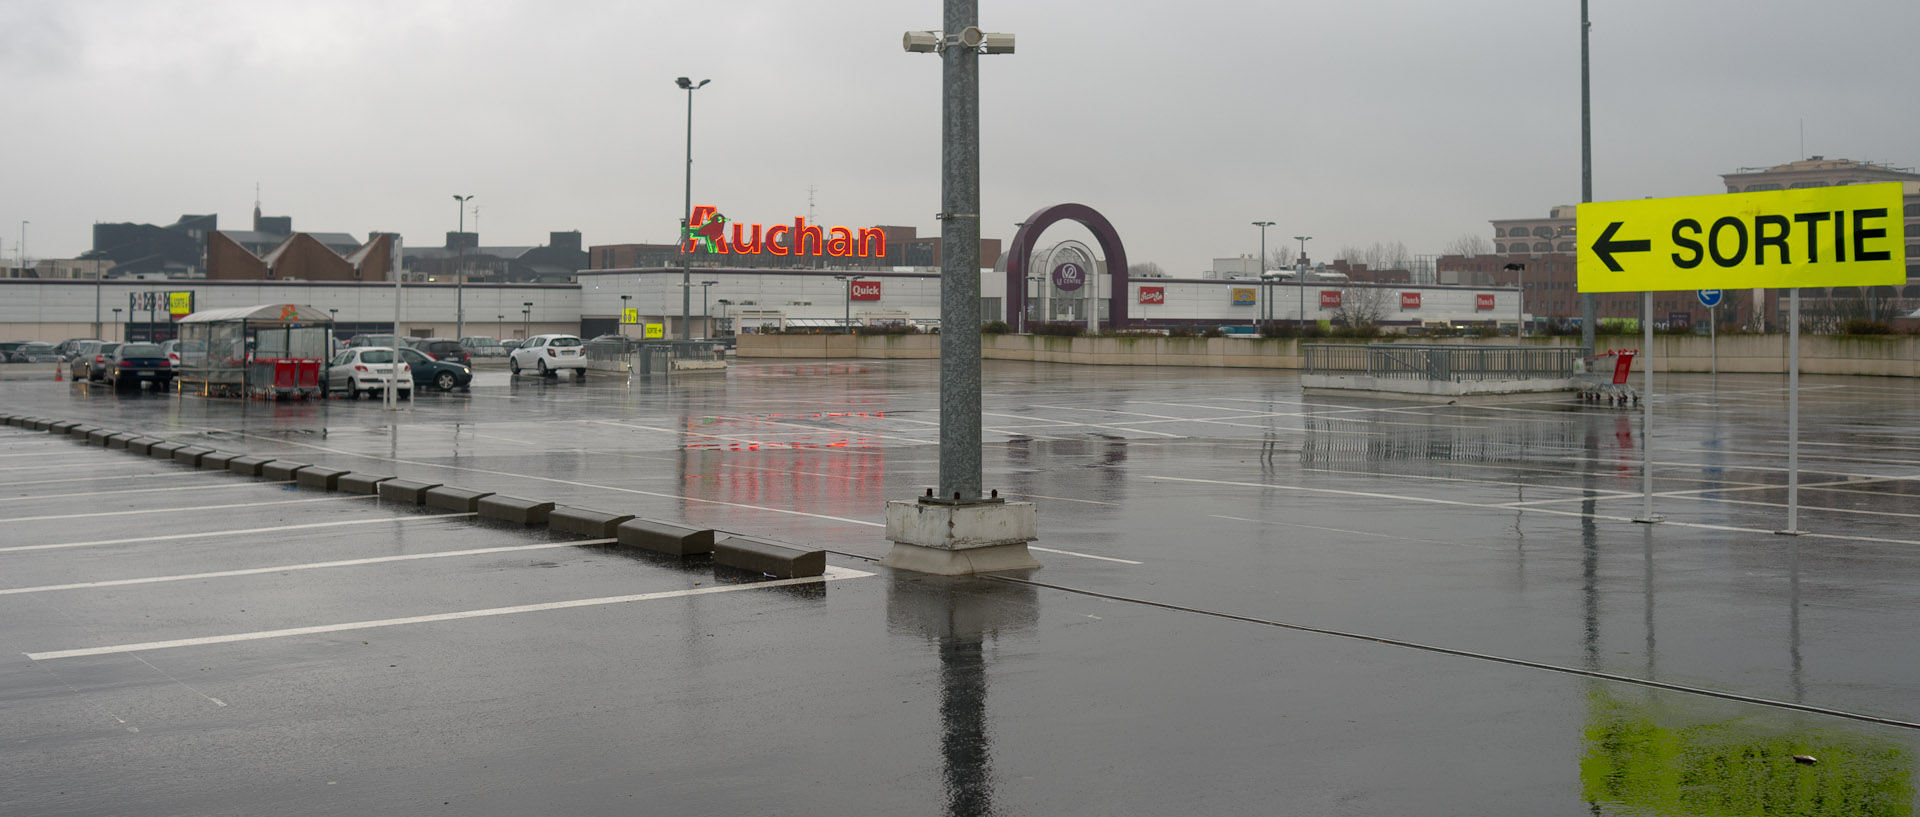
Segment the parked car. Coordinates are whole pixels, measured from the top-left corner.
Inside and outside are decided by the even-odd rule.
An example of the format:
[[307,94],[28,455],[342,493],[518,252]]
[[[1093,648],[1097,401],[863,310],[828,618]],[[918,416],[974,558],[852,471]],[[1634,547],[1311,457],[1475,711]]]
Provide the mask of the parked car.
[[439,361],[447,361],[471,365],[471,356],[460,342],[449,338],[432,337],[413,340],[413,347]]
[[486,358],[499,358],[507,356],[508,350],[501,342],[492,337],[478,336],[460,338],[459,344],[465,348],[471,357]]
[[109,357],[105,378],[116,390],[138,389],[141,384],[151,385],[157,391],[170,389],[174,376],[172,365],[159,344],[143,343],[124,343],[118,345]]
[[430,386],[443,391],[451,391],[456,388],[468,389],[472,380],[472,371],[469,366],[446,360],[437,360],[416,349],[401,348],[402,359],[411,369],[412,382],[417,386]]
[[519,374],[524,369],[530,369],[543,376],[556,376],[559,369],[573,369],[578,377],[585,377],[587,365],[583,342],[578,336],[561,334],[547,334],[529,338],[509,354],[509,367],[512,373]]
[[122,344],[88,339],[77,344],[69,361],[69,376],[76,381],[83,380],[94,381],[104,379],[110,366],[113,353]]
[[350,399],[358,399],[363,393],[371,397],[379,397],[392,380],[401,398],[410,399],[413,387],[410,367],[404,361],[399,363],[399,378],[394,378],[395,350],[391,347],[354,347],[342,351],[330,361],[327,376],[327,393],[344,391]]
[[8,341],[0,342],[0,362],[25,362],[16,360],[15,354],[18,349],[28,344],[30,341]]
[[57,363],[61,360],[60,356],[55,350],[54,344],[35,342],[22,346],[13,353],[17,362],[36,363]]
[[179,340],[175,339],[173,340],[168,340],[160,344],[162,351],[168,359],[171,366],[177,369],[180,365]]
[[525,342],[521,339],[503,339],[501,343],[502,348],[508,353],[517,348]]
[[81,344],[103,342],[98,339],[84,338],[72,338],[60,342],[55,348],[63,361],[71,361],[78,352],[78,348]]
[[383,347],[390,348],[410,345],[407,339],[390,334],[362,334],[354,336],[348,340],[346,346],[350,348],[369,347]]

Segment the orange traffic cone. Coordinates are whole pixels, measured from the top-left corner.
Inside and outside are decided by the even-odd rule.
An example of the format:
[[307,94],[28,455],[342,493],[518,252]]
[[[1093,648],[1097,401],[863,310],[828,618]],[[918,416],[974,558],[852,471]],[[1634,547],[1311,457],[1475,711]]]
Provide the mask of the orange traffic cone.
[[56,382],[64,382],[64,376],[65,364],[62,362],[56,362]]

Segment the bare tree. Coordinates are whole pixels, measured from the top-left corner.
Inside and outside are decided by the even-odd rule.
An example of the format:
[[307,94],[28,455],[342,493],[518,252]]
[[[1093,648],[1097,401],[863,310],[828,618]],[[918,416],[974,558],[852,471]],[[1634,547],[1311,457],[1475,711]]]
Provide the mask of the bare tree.
[[1269,250],[1269,262],[1268,269],[1291,269],[1298,254],[1294,248],[1289,246],[1282,246]]
[[1129,276],[1135,278],[1163,278],[1167,276],[1163,268],[1155,262],[1143,262],[1130,264],[1127,271]]
[[1332,322],[1336,325],[1358,328],[1378,325],[1386,316],[1388,300],[1395,291],[1385,287],[1363,286],[1348,286],[1339,290],[1341,303],[1333,312]]
[[1447,255],[1456,255],[1470,258],[1478,255],[1489,254],[1494,250],[1491,241],[1482,235],[1471,233],[1466,233],[1459,236],[1444,246],[1442,252]]
[[1403,242],[1397,241],[1386,242],[1376,241],[1364,248],[1348,245],[1342,247],[1337,257],[1345,260],[1350,264],[1363,264],[1370,270],[1409,269],[1413,259],[1412,253]]

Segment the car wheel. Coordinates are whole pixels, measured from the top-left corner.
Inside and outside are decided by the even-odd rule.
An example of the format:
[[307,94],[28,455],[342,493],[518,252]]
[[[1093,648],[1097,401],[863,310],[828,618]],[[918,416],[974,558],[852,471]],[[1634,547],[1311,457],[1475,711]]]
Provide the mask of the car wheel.
[[548,377],[553,375],[553,372],[549,370],[543,360],[541,360],[536,362],[536,368],[539,375],[543,377]]
[[521,371],[521,367],[516,358],[511,358],[510,356],[509,363],[510,373],[513,375],[519,375]]
[[436,387],[443,391],[452,391],[456,384],[456,378],[449,372],[441,372],[435,378],[435,383]]
[[357,400],[361,398],[361,390],[358,381],[353,379],[349,379],[348,384],[348,399]]

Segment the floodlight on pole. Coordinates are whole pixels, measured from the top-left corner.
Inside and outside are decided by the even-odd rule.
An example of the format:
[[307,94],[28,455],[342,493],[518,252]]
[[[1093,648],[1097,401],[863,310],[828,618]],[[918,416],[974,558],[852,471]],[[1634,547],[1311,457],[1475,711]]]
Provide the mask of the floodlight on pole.
[[1301,243],[1299,256],[1296,260],[1296,282],[1299,290],[1300,312],[1299,318],[1303,327],[1305,322],[1304,299],[1304,294],[1306,270],[1306,260],[1305,243],[1314,237],[1301,235],[1292,237]]
[[459,220],[456,239],[459,243],[456,250],[456,338],[464,337],[464,282],[466,271],[464,264],[465,242],[464,224],[465,204],[476,196],[455,194],[451,197],[456,200]]
[[1259,280],[1265,285],[1260,309],[1256,310],[1257,314],[1264,313],[1267,320],[1272,320],[1274,315],[1271,305],[1271,287],[1266,274],[1266,229],[1276,224],[1271,221],[1256,221],[1251,224],[1260,228],[1261,242],[1261,247],[1259,259]]
[[690,256],[686,250],[691,210],[691,187],[693,99],[693,92],[709,83],[711,79],[703,79],[696,83],[683,76],[676,79],[676,85],[687,92],[686,160],[685,165],[685,194],[683,204],[680,243],[683,272],[683,308],[682,339],[691,339],[691,299]]
[[1509,263],[1504,265],[1504,269],[1515,273],[1518,304],[1516,310],[1516,338],[1524,338],[1524,292],[1523,275],[1526,264],[1520,263]]

